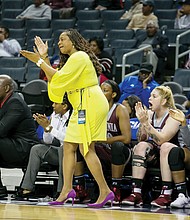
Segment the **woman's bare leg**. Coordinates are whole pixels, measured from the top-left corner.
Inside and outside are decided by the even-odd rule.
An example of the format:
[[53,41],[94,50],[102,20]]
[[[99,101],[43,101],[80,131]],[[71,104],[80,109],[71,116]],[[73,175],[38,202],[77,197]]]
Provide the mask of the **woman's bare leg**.
[[78,145],[73,143],[64,142],[64,147],[63,145],[64,150],[63,157],[63,176],[64,178],[63,187],[59,197],[58,196],[57,201],[61,202],[62,201],[66,198],[69,192],[71,191],[72,187],[73,173],[74,175],[76,160],[76,152]]
[[[86,154],[84,158],[89,169],[96,181],[99,187],[99,190],[100,194],[98,200],[97,199],[96,203],[101,203],[111,191],[108,186],[105,180],[103,173],[101,164],[99,159],[96,154],[94,147],[94,143],[91,143],[90,147],[89,145],[89,150],[87,154]],[[80,145],[80,150],[82,154],[83,149],[82,145]]]

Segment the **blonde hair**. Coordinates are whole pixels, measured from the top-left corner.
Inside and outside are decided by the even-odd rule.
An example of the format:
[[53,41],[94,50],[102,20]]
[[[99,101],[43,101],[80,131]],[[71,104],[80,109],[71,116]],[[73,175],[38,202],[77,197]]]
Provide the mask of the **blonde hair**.
[[156,91],[157,89],[159,93],[162,98],[162,99],[166,99],[166,103],[165,106],[169,108],[176,109],[175,104],[175,103],[172,92],[170,88],[171,87],[165,86],[159,86],[155,88]]

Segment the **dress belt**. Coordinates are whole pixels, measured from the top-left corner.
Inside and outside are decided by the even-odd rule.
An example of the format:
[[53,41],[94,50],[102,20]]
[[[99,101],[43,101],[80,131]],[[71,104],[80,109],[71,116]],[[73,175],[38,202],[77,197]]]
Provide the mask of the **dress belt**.
[[71,94],[75,92],[79,92],[87,88],[94,87],[92,86],[97,86],[99,84],[95,84],[93,85],[79,89],[74,90],[70,91],[67,91],[68,94]]

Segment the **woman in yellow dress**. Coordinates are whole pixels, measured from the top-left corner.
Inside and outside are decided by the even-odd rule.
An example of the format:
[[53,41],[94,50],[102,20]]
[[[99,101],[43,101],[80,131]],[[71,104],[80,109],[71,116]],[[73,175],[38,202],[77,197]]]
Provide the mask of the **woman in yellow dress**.
[[72,180],[75,168],[76,158],[76,150],[78,146],[86,162],[88,167],[98,184],[100,193],[96,203],[88,204],[89,207],[99,208],[105,205],[109,200],[113,201],[115,195],[110,190],[104,178],[101,165],[94,149],[94,143],[97,141],[106,141],[106,132],[107,116],[109,109],[108,103],[98,84],[98,80],[97,75],[101,72],[101,68],[97,58],[90,49],[89,44],[75,29],[69,29],[60,34],[58,45],[60,50],[61,59],[60,68],[57,70],[51,67],[48,57],[48,45],[42,41],[40,37],[35,37],[35,44],[38,49],[34,48],[34,52],[24,50],[20,51],[22,55],[32,61],[44,71],[48,80],[48,93],[49,97],[53,102],[62,103],[63,97],[66,91],[68,95],[69,100],[73,107],[73,112],[70,119],[66,133],[64,144],[63,170],[64,178],[64,185],[62,191],[56,201],[50,203],[50,205],[57,205],[64,204],[71,197],[73,202],[76,194],[72,187]]

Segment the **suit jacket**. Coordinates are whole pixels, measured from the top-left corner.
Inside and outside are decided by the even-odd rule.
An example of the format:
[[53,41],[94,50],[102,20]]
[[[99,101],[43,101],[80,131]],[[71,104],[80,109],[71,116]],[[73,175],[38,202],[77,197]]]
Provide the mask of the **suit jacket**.
[[[168,38],[167,36],[162,34],[159,32],[158,31],[155,35],[152,45],[153,48],[153,52],[157,55],[158,58],[163,58],[167,57],[168,52],[169,48],[168,47],[168,42],[169,44]],[[147,32],[143,33],[137,37],[136,49],[137,48],[143,43],[143,42],[147,37],[147,33],[145,33]]]
[[34,144],[39,143],[38,137],[37,136],[35,123],[30,110],[26,103],[25,102],[18,93],[13,93],[5,102],[0,109],[0,145],[6,143],[7,141],[7,146],[11,144],[15,146],[15,149],[23,155],[22,159],[24,160],[29,154],[31,148]]

